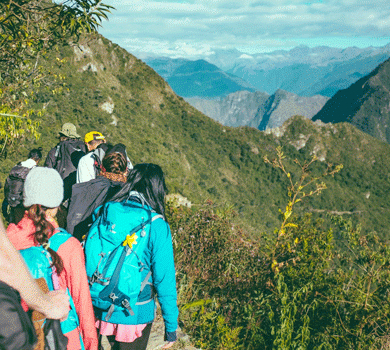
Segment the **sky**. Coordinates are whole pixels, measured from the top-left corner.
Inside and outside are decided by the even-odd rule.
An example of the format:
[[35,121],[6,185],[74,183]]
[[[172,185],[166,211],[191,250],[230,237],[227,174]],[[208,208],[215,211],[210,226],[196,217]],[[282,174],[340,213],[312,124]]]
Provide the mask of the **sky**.
[[244,53],[250,54],[280,50],[288,50],[302,44],[310,47],[323,46],[342,48],[354,46],[362,48],[371,46],[380,47],[390,43],[390,6],[388,0],[295,0],[243,0],[237,1],[223,0],[105,0],[103,2],[116,8],[109,16],[109,21],[104,21],[99,32],[131,53],[141,58],[148,56],[165,56],[173,58],[181,57],[191,59],[206,58],[217,50],[225,50],[236,49]]

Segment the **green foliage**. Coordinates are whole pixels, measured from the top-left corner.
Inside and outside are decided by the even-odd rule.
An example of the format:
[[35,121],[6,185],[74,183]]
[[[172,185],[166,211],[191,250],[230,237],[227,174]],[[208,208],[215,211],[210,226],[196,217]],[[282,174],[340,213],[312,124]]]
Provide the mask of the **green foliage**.
[[39,122],[34,122],[26,116],[34,112],[32,111],[27,111],[25,115],[22,117],[11,115],[5,113],[7,110],[5,106],[3,106],[3,112],[0,111],[0,140],[3,139],[2,146],[0,153],[0,159],[6,151],[6,146],[12,145],[15,140],[19,139],[27,135],[33,136],[36,140],[39,138],[38,128],[39,126]]
[[[310,341],[310,333],[309,326],[310,320],[307,314],[301,315],[298,314],[298,302],[302,297],[303,295],[308,293],[312,287],[311,283],[302,287],[301,289],[292,293],[288,290],[288,286],[284,281],[283,275],[279,273],[277,280],[277,294],[280,304],[280,311],[279,318],[275,320],[275,314],[271,311],[269,314],[271,325],[271,333],[274,337],[273,348],[282,350],[291,349],[306,349]],[[298,329],[294,329],[297,323],[299,324]],[[297,316],[303,316],[301,321]]]
[[107,13],[109,13],[112,6],[107,5],[98,0],[69,0],[63,1],[60,5],[46,0],[5,0],[0,3],[0,35],[1,59],[3,66],[12,69],[19,68],[20,63],[27,58],[36,58],[36,55],[41,51],[56,45],[61,41],[67,40],[82,33],[96,31],[99,26],[102,19],[107,19]]
[[8,0],[0,2],[0,143],[2,147],[0,158],[4,153],[5,149],[22,136],[26,136],[26,131],[36,138],[40,136],[37,130],[38,123],[31,121],[42,116],[42,111],[33,109],[29,106],[37,90],[41,85],[45,85],[53,94],[58,93],[60,87],[55,86],[57,77],[60,81],[64,76],[49,76],[51,72],[45,66],[40,64],[40,58],[45,56],[47,51],[59,45],[67,44],[69,40],[75,39],[83,33],[95,31],[112,7],[97,0],[67,0],[59,4],[46,0]]
[[[280,229],[278,233],[278,237],[283,236],[286,232],[286,227],[296,227],[296,225],[288,222],[292,214],[293,206],[307,197],[320,194],[326,188],[326,184],[323,182],[319,182],[320,179],[329,175],[333,176],[341,170],[343,166],[338,164],[333,170],[331,165],[328,166],[324,173],[319,176],[309,177],[309,168],[318,160],[317,156],[313,156],[310,162],[302,164],[296,158],[294,162],[298,165],[302,172],[300,176],[297,180],[293,180],[291,173],[286,170],[283,162],[286,158],[280,146],[276,148],[277,156],[271,163],[266,155],[264,158],[265,163],[270,164],[276,169],[280,169],[287,178],[289,182],[288,191],[288,196],[289,200],[285,211],[279,210],[282,215],[283,221]],[[313,189],[310,188],[314,185]]]
[[[184,328],[198,340],[198,345],[205,349],[215,349],[232,347],[236,349],[385,349],[390,323],[390,306],[383,300],[388,300],[390,292],[390,250],[388,244],[375,233],[362,234],[360,227],[338,216],[321,219],[315,219],[311,213],[297,214],[296,203],[301,205],[326,187],[323,178],[330,179],[340,170],[340,166],[328,168],[323,174],[312,176],[311,171],[315,167],[316,159],[301,164],[292,173],[280,148],[274,161],[266,161],[282,172],[286,176],[290,202],[285,211],[281,211],[281,227],[275,230],[276,236],[263,234],[255,241],[250,240],[232,221],[235,215],[231,208],[219,209],[209,202],[201,209],[195,210],[168,205],[170,221],[174,235],[175,257],[177,266],[181,317]],[[229,343],[223,343],[225,331],[238,336],[229,339]]]
[[[186,330],[199,340],[198,345],[206,349],[240,349],[243,342],[243,333],[248,333],[247,329],[243,330],[236,317],[239,313],[242,318],[242,299],[248,300],[261,298],[258,294],[256,289],[252,289],[254,280],[259,285],[265,282],[264,277],[260,280],[263,269],[258,269],[261,265],[257,258],[258,245],[254,242],[250,242],[243,239],[243,234],[230,221],[235,214],[230,208],[219,209],[214,206],[212,202],[208,202],[202,209],[194,212],[187,208],[168,205],[169,219],[173,235],[175,251],[175,259],[178,273],[179,299],[181,306],[181,316]],[[250,307],[246,309],[246,320],[250,319],[255,310]],[[250,326],[259,327],[252,317]],[[215,302],[206,302],[213,299]]]
[[190,303],[183,306],[180,311],[182,313],[189,309],[193,312],[188,316],[187,321],[190,322],[194,331],[192,335],[195,341],[195,345],[201,348],[210,348],[223,350],[228,349],[237,349],[239,342],[239,338],[240,328],[231,329],[227,324],[225,318],[214,311],[206,311],[204,306],[211,303],[211,301],[200,300],[195,302]]

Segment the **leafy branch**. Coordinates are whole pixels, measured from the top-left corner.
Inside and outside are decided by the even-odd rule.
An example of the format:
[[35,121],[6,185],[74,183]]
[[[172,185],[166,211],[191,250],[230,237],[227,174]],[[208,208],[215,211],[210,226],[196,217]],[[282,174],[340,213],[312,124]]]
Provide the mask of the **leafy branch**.
[[[77,41],[83,33],[91,33],[96,32],[103,19],[107,19],[108,15],[113,7],[104,3],[100,0],[65,0],[60,4],[47,0],[5,0],[0,2],[0,124],[0,142],[2,149],[0,156],[4,154],[6,147],[12,144],[13,140],[29,133],[38,138],[37,128],[38,124],[31,121],[34,115],[39,116],[43,111],[33,111],[28,105],[41,86],[51,86],[63,77],[50,74],[50,67],[43,66],[39,61],[44,57],[48,51],[60,45],[66,45],[73,40]],[[51,88],[53,94],[60,92],[62,86]]]
[[[289,182],[288,193],[289,200],[287,205],[285,211],[280,210],[283,220],[280,228],[277,232],[279,238],[286,233],[286,227],[296,227],[296,225],[290,222],[288,222],[292,214],[294,205],[300,202],[305,198],[321,194],[322,191],[327,188],[326,185],[321,179],[327,176],[333,176],[340,171],[343,167],[342,165],[338,165],[334,168],[332,164],[328,164],[327,168],[320,176],[310,177],[310,166],[319,159],[314,155],[310,161],[301,164],[297,158],[293,161],[300,167],[301,172],[297,180],[295,182],[290,172],[286,170],[285,164],[283,162],[286,157],[283,152],[281,147],[276,148],[277,157],[270,161],[267,156],[264,156],[265,163],[269,164],[275,168],[280,169],[287,178]],[[315,188],[307,192],[305,189],[314,184]]]
[[[270,165],[276,169],[280,169],[288,180],[288,202],[285,210],[279,209],[279,211],[282,217],[282,222],[280,228],[275,230],[277,237],[272,254],[272,268],[274,272],[278,273],[280,268],[287,262],[278,262],[276,259],[276,251],[279,246],[281,239],[284,243],[289,238],[288,234],[286,235],[288,228],[297,228],[297,224],[291,221],[294,206],[305,198],[320,194],[327,188],[325,183],[322,179],[328,176],[333,176],[340,171],[343,167],[342,165],[333,166],[332,164],[328,164],[326,170],[321,174],[317,176],[311,176],[311,167],[318,159],[314,154],[311,160],[302,164],[297,158],[293,161],[300,167],[300,173],[294,179],[290,172],[286,169],[285,160],[286,157],[283,152],[282,147],[276,147],[276,157],[271,162],[268,157],[264,155],[264,162]],[[297,236],[292,243],[296,245],[300,242]],[[291,251],[291,243],[287,242],[288,251]],[[295,263],[296,259],[295,257],[289,259]],[[293,231],[292,230],[290,234],[291,236]]]

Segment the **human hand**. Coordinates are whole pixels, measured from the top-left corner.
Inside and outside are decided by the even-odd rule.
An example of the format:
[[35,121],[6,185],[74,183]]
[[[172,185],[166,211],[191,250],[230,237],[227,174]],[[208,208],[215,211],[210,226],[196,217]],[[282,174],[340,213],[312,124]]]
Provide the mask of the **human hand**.
[[162,347],[162,349],[167,349],[173,346],[175,342],[168,342],[167,344]]
[[46,294],[45,295],[46,302],[41,311],[47,318],[52,319],[58,319],[63,320],[67,318],[70,308],[69,300],[69,296],[66,294],[65,290],[55,290],[57,291],[52,291]]

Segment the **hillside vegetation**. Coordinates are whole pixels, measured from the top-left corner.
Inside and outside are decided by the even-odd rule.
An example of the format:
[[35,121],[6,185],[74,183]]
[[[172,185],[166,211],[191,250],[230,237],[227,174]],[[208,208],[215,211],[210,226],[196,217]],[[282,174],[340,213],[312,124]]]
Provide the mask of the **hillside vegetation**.
[[110,143],[124,142],[133,163],[152,162],[160,164],[165,172],[170,192],[184,195],[196,206],[202,206],[207,199],[223,204],[232,205],[239,214],[235,219],[252,234],[275,228],[278,223],[278,210],[285,205],[285,184],[279,173],[265,164],[263,156],[272,154],[277,146],[282,146],[292,165],[295,158],[301,160],[310,159],[312,154],[317,154],[321,160],[313,171],[320,173],[326,169],[326,163],[343,164],[344,170],[328,181],[332,191],[325,191],[323,196],[311,202],[311,210],[322,213],[333,211],[344,214],[363,225],[365,229],[381,231],[387,227],[390,204],[390,146],[364,134],[349,124],[319,125],[300,117],[290,119],[280,130],[284,133],[266,134],[250,127],[231,128],[223,126],[200,113],[175,94],[163,79],[144,63],[102,36],[87,36],[76,45],[63,47],[58,51],[52,52],[45,64],[51,66],[51,72],[59,77],[56,86],[41,89],[34,101],[34,105],[45,110],[45,114],[39,118],[41,137],[38,142],[27,139],[10,149],[6,159],[2,159],[1,178],[3,182],[13,164],[25,158],[29,148],[40,145],[47,151],[56,144],[57,132],[64,122],[72,122],[77,125],[80,135],[96,129],[104,133]]
[[[282,211],[282,223],[271,239],[267,234],[260,234],[256,240],[248,240],[244,232],[231,223],[235,213],[228,209],[214,208],[210,205],[202,210],[191,212],[182,208],[171,208],[170,217],[174,236],[181,322],[184,329],[192,335],[195,342],[201,349],[234,350],[309,350],[313,349],[332,350],[386,350],[389,345],[389,321],[390,309],[387,301],[390,285],[390,255],[388,240],[382,240],[375,234],[364,235],[351,221],[335,217],[327,224],[322,220],[315,220],[311,214],[294,215],[296,205],[306,190],[306,184],[311,181],[307,176],[307,172],[314,163],[306,163],[293,174],[282,164],[285,160],[283,155],[275,164],[287,178],[293,177],[298,185],[291,191],[289,203]],[[321,192],[321,183],[317,182],[313,194]]]

